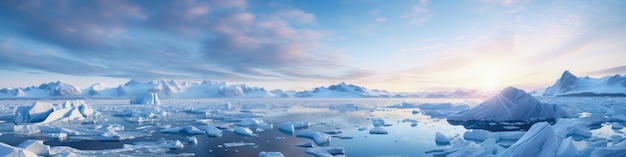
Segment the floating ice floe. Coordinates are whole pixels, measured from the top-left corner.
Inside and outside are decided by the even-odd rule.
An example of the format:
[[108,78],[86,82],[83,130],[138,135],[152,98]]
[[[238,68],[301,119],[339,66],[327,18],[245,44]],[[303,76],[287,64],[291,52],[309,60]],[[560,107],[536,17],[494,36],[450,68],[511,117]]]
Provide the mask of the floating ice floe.
[[310,130],[308,129],[304,129],[306,130],[299,131],[296,135],[297,137],[301,137],[306,138],[313,139],[316,144],[318,145],[322,145],[329,144],[331,139],[331,136],[327,134]]
[[310,148],[315,147],[315,145],[309,142],[305,143],[303,143],[294,145],[294,146],[306,148]]
[[214,126],[208,125],[204,125],[206,126],[201,126],[197,128],[201,130],[209,136],[212,137],[221,137],[223,133],[222,130],[221,130]]
[[230,143],[224,143],[223,146],[228,148],[229,147],[233,147],[248,146],[254,146],[255,144],[256,143],[251,143],[237,142],[234,142]]
[[241,127],[237,127],[234,129],[235,133],[236,133],[240,135],[249,136],[255,136],[257,135],[253,133],[253,131],[248,128]]
[[468,131],[463,134],[464,140],[484,141],[490,138],[492,138],[496,140],[517,140],[521,138],[525,133],[526,132],[518,131],[511,131],[495,132],[491,132],[486,130],[474,129],[475,130]]
[[263,120],[252,118],[246,118],[244,119],[239,122],[235,123],[235,125],[242,126],[254,126],[263,125],[267,125]]
[[15,124],[25,124],[23,123],[32,124],[36,123],[39,124],[43,124],[58,121],[85,120],[86,118],[93,117],[99,115],[99,113],[95,111],[88,105],[82,100],[78,100],[74,101],[67,101],[62,104],[54,104],[42,102],[36,102],[30,106],[21,106],[16,109],[13,119]]
[[285,122],[279,125],[278,124],[278,129],[282,131],[290,133],[294,133],[296,128],[297,129],[307,128],[311,126],[311,123],[307,121],[291,121],[289,122]]
[[372,124],[375,126],[383,126],[385,125],[385,121],[381,118],[373,118],[372,120]]
[[263,151],[261,152],[260,152],[258,156],[261,157],[286,157],[280,152],[267,152]]
[[567,117],[572,117],[569,112],[554,104],[544,104],[522,90],[512,87],[507,87],[495,96],[475,107],[459,113],[448,116],[448,121],[467,121],[471,120],[484,121],[523,121],[544,120]]
[[136,149],[139,148],[163,148],[176,149],[180,149],[184,147],[184,145],[178,140],[161,140],[157,142],[137,142],[133,143],[132,148]]
[[201,134],[205,133],[205,132],[193,126],[186,126],[184,127],[177,127],[165,129],[161,130],[160,132],[164,133],[177,134]]
[[192,136],[188,136],[184,139],[187,143],[191,144],[195,144],[194,145],[198,143],[198,141],[196,137]]
[[497,153],[497,149],[496,140],[492,138],[489,138],[479,144],[471,143],[473,142],[461,141],[457,142],[453,144],[452,148],[435,153],[433,153],[433,156],[438,157],[444,157],[442,156],[449,157],[488,157],[493,156]]
[[563,138],[574,135],[581,137],[588,138],[592,136],[592,134],[588,126],[590,123],[586,121],[583,121],[579,119],[558,119],[556,124],[555,124],[551,127],[553,128],[555,133],[559,138]]
[[157,105],[161,104],[157,93],[145,93],[145,94],[130,101],[130,104],[144,104],[153,105]]
[[343,147],[317,147],[313,148],[309,148],[304,151],[307,153],[313,155],[317,157],[340,157],[345,156],[345,151]]
[[7,157],[38,157],[38,155],[33,152],[30,151],[22,148],[16,147],[0,142],[0,156]]
[[119,113],[115,113],[114,115],[116,116],[129,117],[135,117],[150,118],[166,116],[167,114],[167,112],[159,107],[158,106],[156,107],[144,107],[133,109],[127,109]]
[[436,132],[435,141],[436,142],[442,144],[448,144],[450,143],[450,139],[444,135],[439,132]]
[[388,134],[388,131],[379,126],[375,126],[374,128],[370,129],[369,133],[372,134]]

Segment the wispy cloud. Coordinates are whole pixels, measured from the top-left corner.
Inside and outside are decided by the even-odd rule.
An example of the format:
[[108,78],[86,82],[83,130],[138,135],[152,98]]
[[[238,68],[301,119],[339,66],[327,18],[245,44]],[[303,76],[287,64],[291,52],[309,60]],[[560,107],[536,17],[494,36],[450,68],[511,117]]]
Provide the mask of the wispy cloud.
[[[246,0],[220,0],[204,1],[198,0],[170,1],[159,3],[139,1],[106,0],[86,1],[62,1],[11,0],[0,2],[0,20],[10,22],[1,26],[4,35],[2,51],[2,69],[32,69],[61,74],[145,78],[227,78],[235,80],[242,79],[275,79],[288,78],[292,79],[339,78],[365,74],[367,72],[348,66],[339,66],[344,64],[345,56],[337,55],[319,42],[332,35],[329,31],[311,29],[294,25],[315,23],[315,15],[297,9],[287,8],[271,13],[257,14],[248,10]],[[9,39],[24,40],[29,44],[9,43]],[[44,49],[55,49],[56,56],[43,53]],[[27,47],[42,47],[40,50]]]
[[399,17],[402,19],[407,19],[410,24],[418,25],[423,23],[429,20],[432,15],[433,15],[428,7],[428,0],[419,0],[418,3],[413,6],[411,10],[404,14]]

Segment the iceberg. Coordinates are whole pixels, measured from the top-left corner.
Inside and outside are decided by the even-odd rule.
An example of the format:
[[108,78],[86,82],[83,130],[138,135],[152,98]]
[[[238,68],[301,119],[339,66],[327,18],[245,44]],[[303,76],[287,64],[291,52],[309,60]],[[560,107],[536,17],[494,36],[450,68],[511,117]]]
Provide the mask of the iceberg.
[[544,91],[543,96],[609,96],[622,97],[626,96],[626,76],[622,76],[618,74],[611,76],[606,76],[601,78],[579,77],[574,75],[568,71],[565,71],[559,79],[555,83],[555,84],[549,87]]
[[157,105],[161,104],[157,93],[145,93],[143,96],[139,97],[136,98],[130,101],[130,104],[144,104],[153,105]]
[[226,147],[233,147],[248,146],[253,146],[256,144],[254,143],[249,143],[237,142],[233,142],[231,143],[224,143],[223,146]]
[[288,122],[285,122],[279,125],[278,124],[278,129],[285,132],[290,133],[294,133],[295,131],[295,129],[299,129],[311,127],[309,126],[313,125],[309,122],[307,121],[292,121]]
[[327,134],[310,130],[308,129],[304,129],[306,130],[299,131],[296,135],[297,137],[301,137],[306,138],[313,139],[316,144],[318,145],[322,145],[329,144],[331,139],[331,136]]
[[83,120],[89,117],[93,117],[99,115],[99,113],[95,111],[88,105],[82,100],[78,100],[74,101],[67,101],[62,104],[55,104],[40,102],[36,102],[30,106],[22,106],[18,107],[14,114],[13,119],[15,124],[34,123],[48,123],[61,120],[62,121]]
[[570,113],[558,106],[553,104],[544,104],[522,90],[512,87],[507,87],[493,97],[475,107],[465,111],[449,116],[447,121],[468,121],[472,120],[479,121],[521,121],[546,120],[567,117],[571,117]]
[[261,157],[285,157],[282,153],[278,152],[269,152],[261,151],[258,156]]

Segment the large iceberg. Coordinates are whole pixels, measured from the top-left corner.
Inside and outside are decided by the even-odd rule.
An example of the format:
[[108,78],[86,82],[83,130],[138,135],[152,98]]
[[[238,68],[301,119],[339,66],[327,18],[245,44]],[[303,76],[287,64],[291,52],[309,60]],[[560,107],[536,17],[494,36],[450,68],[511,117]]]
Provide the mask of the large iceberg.
[[161,104],[157,93],[152,93],[152,92],[150,93],[146,93],[142,96],[136,98],[130,101],[130,104],[144,104],[157,105]]
[[570,113],[558,106],[553,104],[544,104],[522,90],[512,87],[507,87],[498,94],[477,106],[471,109],[454,114],[448,117],[448,121],[467,121],[471,120],[482,121],[522,121],[545,120],[566,117],[571,117]]
[[67,101],[62,104],[53,104],[41,102],[37,102],[30,106],[21,106],[16,109],[13,119],[15,124],[32,123],[48,123],[60,120],[62,121],[79,120],[83,120],[89,117],[99,115],[99,113],[95,111],[88,105],[82,100],[78,100],[74,101]]

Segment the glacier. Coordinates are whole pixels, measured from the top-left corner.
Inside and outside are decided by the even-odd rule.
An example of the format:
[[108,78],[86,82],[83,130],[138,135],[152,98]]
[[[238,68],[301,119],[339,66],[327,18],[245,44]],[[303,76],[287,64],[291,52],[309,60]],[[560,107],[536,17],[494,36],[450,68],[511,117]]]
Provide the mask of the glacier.
[[542,96],[613,96],[626,97],[626,77],[618,74],[611,76],[607,76],[599,78],[582,77],[578,77],[574,75],[569,71],[565,71],[557,81],[553,85],[549,87],[543,92]]

